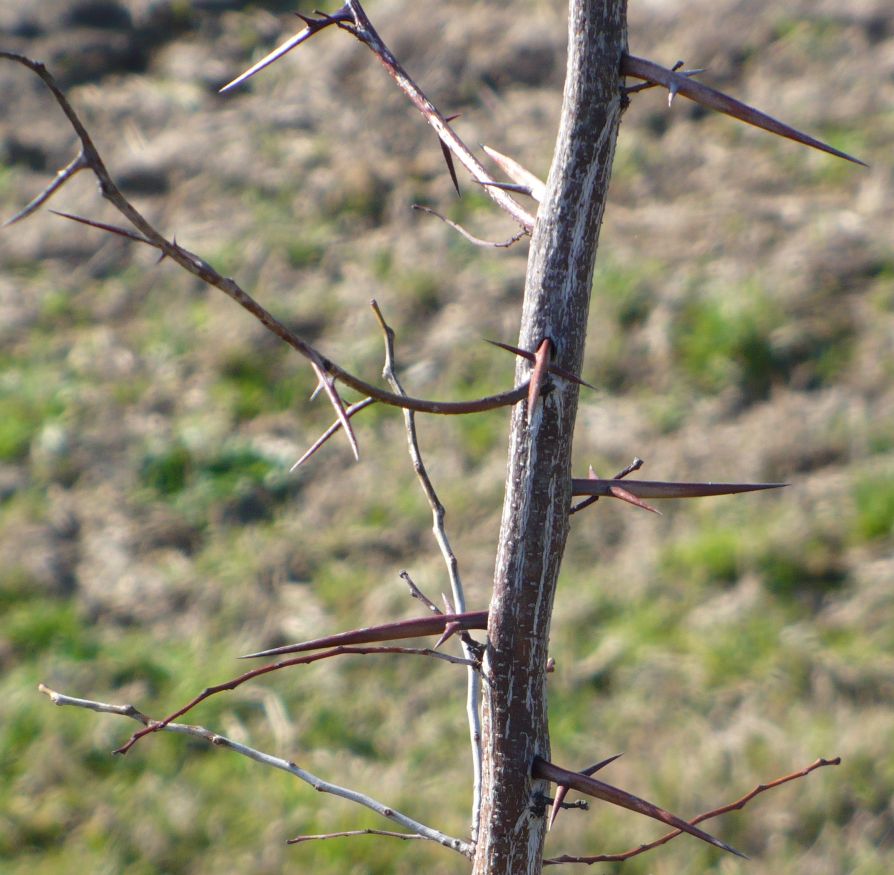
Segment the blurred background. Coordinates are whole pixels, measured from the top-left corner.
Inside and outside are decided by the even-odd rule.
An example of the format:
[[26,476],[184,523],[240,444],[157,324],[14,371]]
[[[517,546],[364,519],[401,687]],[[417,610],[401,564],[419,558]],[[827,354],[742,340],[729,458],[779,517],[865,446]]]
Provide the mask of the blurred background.
[[[709,68],[702,79],[869,162],[866,170],[751,129],[654,90],[636,96],[623,121],[594,285],[586,379],[575,449],[578,477],[592,464],[605,477],[641,455],[647,479],[787,480],[785,491],[663,506],[661,518],[606,500],[574,518],[554,619],[550,703],[554,760],[576,768],[623,750],[604,778],[685,816],[734,800],[756,785],[836,754],[844,763],[773,792],[708,827],[753,858],[744,863],[685,838],[623,865],[629,875],[699,873],[888,875],[894,863],[894,199],[894,11],[888,1],[630,0],[630,51],[662,62]],[[36,684],[162,714],[241,669],[236,654],[312,636],[421,614],[397,574],[403,568],[435,599],[448,587],[396,412],[372,407],[355,420],[363,460],[355,465],[344,440],[333,441],[295,475],[287,469],[332,419],[308,367],[231,302],[146,249],[43,211],[0,234],[0,862],[3,873],[463,873],[465,861],[436,846],[366,837],[287,847],[291,835],[388,825],[371,814],[234,755],[177,736],[149,737],[124,759],[109,756],[136,726],[120,718],[52,707]],[[236,279],[279,317],[353,372],[378,379],[382,340],[367,303],[374,296],[397,333],[397,353],[407,391],[431,398],[471,398],[510,386],[515,362],[482,338],[516,342],[527,246],[480,250],[410,204],[428,204],[486,239],[507,239],[515,227],[464,178],[456,199],[436,139],[363,46],[330,29],[227,97],[216,90],[299,27],[292,3],[213,0],[1,0],[0,46],[46,61],[80,112],[115,178],[155,226]],[[467,834],[470,790],[462,668],[379,657],[333,661],[272,676],[198,707],[193,720],[371,794],[453,834]],[[366,6],[385,39],[469,144],[487,143],[547,176],[564,75],[565,5],[557,0],[494,2],[371,0]],[[423,451],[445,505],[471,608],[486,609],[501,505],[508,413],[419,421]],[[22,66],[0,63],[0,216],[11,217],[76,154],[74,136],[40,82]],[[662,834],[657,824],[595,802],[590,812],[566,811],[548,840],[548,854],[618,852]],[[53,199],[51,207],[121,223],[83,173]]]

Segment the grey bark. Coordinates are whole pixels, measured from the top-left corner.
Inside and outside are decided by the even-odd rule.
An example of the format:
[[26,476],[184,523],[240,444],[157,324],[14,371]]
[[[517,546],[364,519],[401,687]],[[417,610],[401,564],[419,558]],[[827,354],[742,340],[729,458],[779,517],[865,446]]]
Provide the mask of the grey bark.
[[[526,404],[516,405],[512,418],[507,479],[484,666],[482,807],[473,870],[474,875],[518,875],[541,872],[548,784],[531,779],[531,765],[535,756],[550,757],[545,684],[549,629],[555,590],[569,526],[572,439],[577,409],[578,386],[552,376],[550,390],[529,414]],[[568,61],[561,122],[544,202],[540,206],[529,257],[519,346],[533,351],[545,337],[554,341],[556,363],[577,374],[581,369],[595,257],[623,101],[620,59],[626,48],[626,0],[570,0]],[[531,365],[520,360],[517,377],[527,379]]]

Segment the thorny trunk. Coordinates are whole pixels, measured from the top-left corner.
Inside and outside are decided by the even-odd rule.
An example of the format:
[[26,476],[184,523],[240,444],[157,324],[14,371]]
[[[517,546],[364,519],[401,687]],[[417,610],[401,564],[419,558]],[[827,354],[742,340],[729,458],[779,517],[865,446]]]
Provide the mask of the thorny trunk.
[[[577,386],[553,376],[552,390],[538,401],[532,416],[524,403],[515,406],[512,420],[507,479],[484,666],[482,805],[473,875],[524,875],[541,872],[548,786],[530,778],[534,756],[550,757],[545,684],[550,619],[559,570],[567,536],[571,480],[571,446],[577,407]],[[570,0],[568,61],[562,116],[546,197],[540,207],[529,258],[519,346],[534,351],[545,337],[554,341],[554,361],[576,374],[581,370],[594,262],[622,106],[620,59],[626,48],[626,0]],[[531,365],[520,360],[519,376],[526,379]]]

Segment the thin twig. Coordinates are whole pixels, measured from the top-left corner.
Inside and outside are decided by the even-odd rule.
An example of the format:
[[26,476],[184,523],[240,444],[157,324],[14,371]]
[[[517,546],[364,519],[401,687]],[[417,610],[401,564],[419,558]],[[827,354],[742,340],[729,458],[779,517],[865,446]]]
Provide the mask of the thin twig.
[[72,706],[131,718],[148,727],[152,726],[174,733],[183,734],[202,739],[217,747],[225,748],[267,766],[287,772],[308,784],[318,791],[341,797],[370,809],[412,831],[419,836],[470,857],[474,848],[469,842],[449,836],[410,817],[360,792],[325,781],[290,761],[257,750],[200,726],[175,723],[160,724],[145,715],[132,705],[116,705],[67,696],[40,684],[38,689],[59,706]]
[[484,248],[509,248],[521,239],[527,235],[527,231],[520,231],[503,241],[491,241],[480,238],[472,234],[460,225],[454,222],[435,210],[418,204],[413,204],[411,208],[418,211],[431,215],[439,219],[461,235],[469,242],[477,246]]
[[[821,767],[839,765],[841,761],[840,756],[830,759],[820,758],[806,768],[770,782],[759,785],[736,801],[727,805],[716,808],[695,817],[689,823],[694,825],[729,812],[742,809],[749,802],[758,795],[786,783],[806,776]],[[560,857],[544,860],[544,865],[553,865],[565,863],[581,863],[589,865],[601,862],[621,862],[665,844],[683,833],[676,829],[653,841],[621,853],[589,856],[580,856],[564,855]]]
[[375,829],[360,829],[322,834],[297,836],[297,837],[287,840],[287,844],[292,845],[306,842],[348,837],[366,836],[389,837],[404,840],[418,840],[426,838],[418,833],[406,833]]
[[142,730],[133,734],[127,742],[112,753],[124,755],[143,737],[163,729],[166,725],[187,713],[203,701],[218,693],[232,691],[248,681],[260,676],[297,665],[306,665],[319,661],[343,655],[368,655],[391,654],[427,656],[455,664],[468,666],[478,664],[470,660],[450,655],[428,648],[411,648],[391,646],[338,646],[331,649],[317,652],[270,664],[248,671],[228,681],[206,688],[183,706],[157,723],[153,723]]
[[421,601],[435,614],[439,615],[443,613],[439,607],[422,592],[412,579],[407,571],[403,570],[399,575],[409,587],[412,597]]
[[[404,415],[408,449],[413,467],[432,512],[432,530],[446,567],[451,588],[453,611],[448,613],[463,614],[466,609],[465,596],[457,558],[450,543],[445,524],[446,510],[439,498],[424,463],[419,445],[414,412],[405,410]],[[476,842],[481,806],[482,758],[481,745],[480,696],[480,676],[477,665],[468,669],[466,706],[472,754],[473,776],[473,800],[471,826],[472,842]],[[385,349],[385,365],[382,374],[397,393],[404,394],[404,389],[396,373],[394,350],[395,333],[386,321],[376,301],[372,299],[371,306],[383,333]],[[461,635],[463,651],[467,659],[476,660],[480,658],[480,647],[464,630]],[[436,644],[436,648],[462,627],[458,625],[446,625],[441,638]]]

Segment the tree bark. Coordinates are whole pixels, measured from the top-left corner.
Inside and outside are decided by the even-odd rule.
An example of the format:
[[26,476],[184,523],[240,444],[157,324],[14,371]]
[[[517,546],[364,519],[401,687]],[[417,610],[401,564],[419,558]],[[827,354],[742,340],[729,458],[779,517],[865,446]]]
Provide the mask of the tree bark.
[[[516,405],[512,418],[507,479],[484,664],[482,805],[473,870],[474,875],[518,875],[541,872],[548,784],[531,779],[533,757],[550,758],[545,681],[549,628],[556,585],[567,535],[571,492],[571,447],[577,408],[578,386],[553,376],[548,389],[529,412],[525,403]],[[626,49],[626,0],[570,0],[568,60],[561,121],[545,199],[540,206],[529,257],[519,346],[534,351],[546,337],[554,344],[553,362],[577,374],[581,370],[595,257],[623,101],[620,61]],[[531,364],[520,359],[517,377],[527,379]]]

